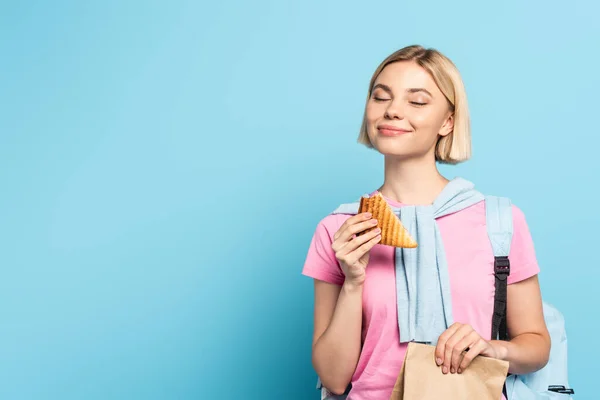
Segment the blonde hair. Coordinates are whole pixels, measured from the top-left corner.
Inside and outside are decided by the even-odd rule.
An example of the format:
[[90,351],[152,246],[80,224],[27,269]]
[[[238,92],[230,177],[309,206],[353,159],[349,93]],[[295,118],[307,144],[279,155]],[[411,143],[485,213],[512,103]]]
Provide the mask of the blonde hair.
[[[369,101],[375,81],[381,72],[388,64],[401,61],[414,61],[431,75],[434,81],[448,101],[450,110],[453,114],[454,120],[453,129],[451,133],[438,139],[435,151],[436,162],[450,164],[455,164],[469,159],[471,155],[471,140],[469,112],[465,88],[459,72],[455,65],[445,56],[435,49],[427,49],[417,44],[400,49],[389,56],[378,66],[371,79],[367,99]],[[358,142],[368,147],[374,148],[367,134],[366,109],[365,110],[358,139]]]

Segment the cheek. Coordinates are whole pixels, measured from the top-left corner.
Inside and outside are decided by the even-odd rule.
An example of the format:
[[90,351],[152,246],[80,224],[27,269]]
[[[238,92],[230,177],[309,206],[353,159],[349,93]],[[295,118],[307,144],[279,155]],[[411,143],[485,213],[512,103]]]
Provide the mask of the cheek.
[[419,110],[415,110],[411,113],[409,118],[411,123],[415,129],[428,129],[434,126],[436,118],[430,110],[421,109]]
[[434,133],[436,135],[443,123],[443,116],[437,110],[429,109],[427,110],[423,109],[421,110],[415,110],[415,112],[411,114],[410,119],[409,119],[412,125],[415,130],[425,132],[425,131]]
[[370,104],[366,109],[366,118],[369,123],[372,123],[381,118],[384,114],[384,110],[381,106],[373,105],[375,104]]

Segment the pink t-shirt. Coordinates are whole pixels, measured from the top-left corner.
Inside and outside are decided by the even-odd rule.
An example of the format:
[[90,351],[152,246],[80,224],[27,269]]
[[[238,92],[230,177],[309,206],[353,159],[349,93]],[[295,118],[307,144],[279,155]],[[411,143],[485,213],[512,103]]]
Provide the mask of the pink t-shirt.
[[[377,244],[371,251],[363,292],[363,327],[362,336],[363,346],[356,370],[351,380],[352,388],[347,400],[388,400],[403,362],[407,345],[399,343],[395,282],[394,247]],[[494,302],[494,283],[493,253],[486,229],[485,205],[483,201],[459,212],[437,219],[438,224],[445,248],[450,280],[453,316],[456,322],[468,323],[485,339],[491,339],[491,325]],[[331,247],[333,235],[350,215],[336,214],[327,216],[318,223],[308,251],[302,273],[309,277],[339,285],[344,283],[344,275]],[[522,210],[513,205],[514,232],[509,256],[511,263],[511,273],[508,279],[508,285],[536,275],[539,269],[531,236]],[[390,205],[400,207],[404,205],[385,198]]]

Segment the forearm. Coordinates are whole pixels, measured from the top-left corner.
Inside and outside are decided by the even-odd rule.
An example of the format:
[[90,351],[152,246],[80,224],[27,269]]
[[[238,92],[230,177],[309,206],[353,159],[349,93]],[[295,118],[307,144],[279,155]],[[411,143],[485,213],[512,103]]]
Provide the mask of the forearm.
[[493,340],[491,343],[498,348],[499,358],[509,362],[509,373],[519,375],[526,374],[537,371],[545,366],[548,361],[550,346],[550,340],[549,336],[536,333],[526,333],[517,336],[509,341]]
[[330,324],[324,332],[315,343],[313,350],[313,365],[324,386],[335,393],[343,393],[349,383],[357,365],[361,349],[362,305],[362,295],[363,287],[344,284],[340,292],[336,306]]

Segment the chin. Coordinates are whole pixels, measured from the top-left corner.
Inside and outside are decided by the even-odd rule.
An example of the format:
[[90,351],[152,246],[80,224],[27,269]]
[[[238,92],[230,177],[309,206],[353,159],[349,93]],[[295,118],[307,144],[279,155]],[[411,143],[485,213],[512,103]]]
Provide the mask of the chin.
[[380,141],[376,140],[371,142],[375,150],[384,155],[389,156],[401,157],[401,158],[414,156],[414,152],[410,151],[404,143],[400,143],[388,141]]

